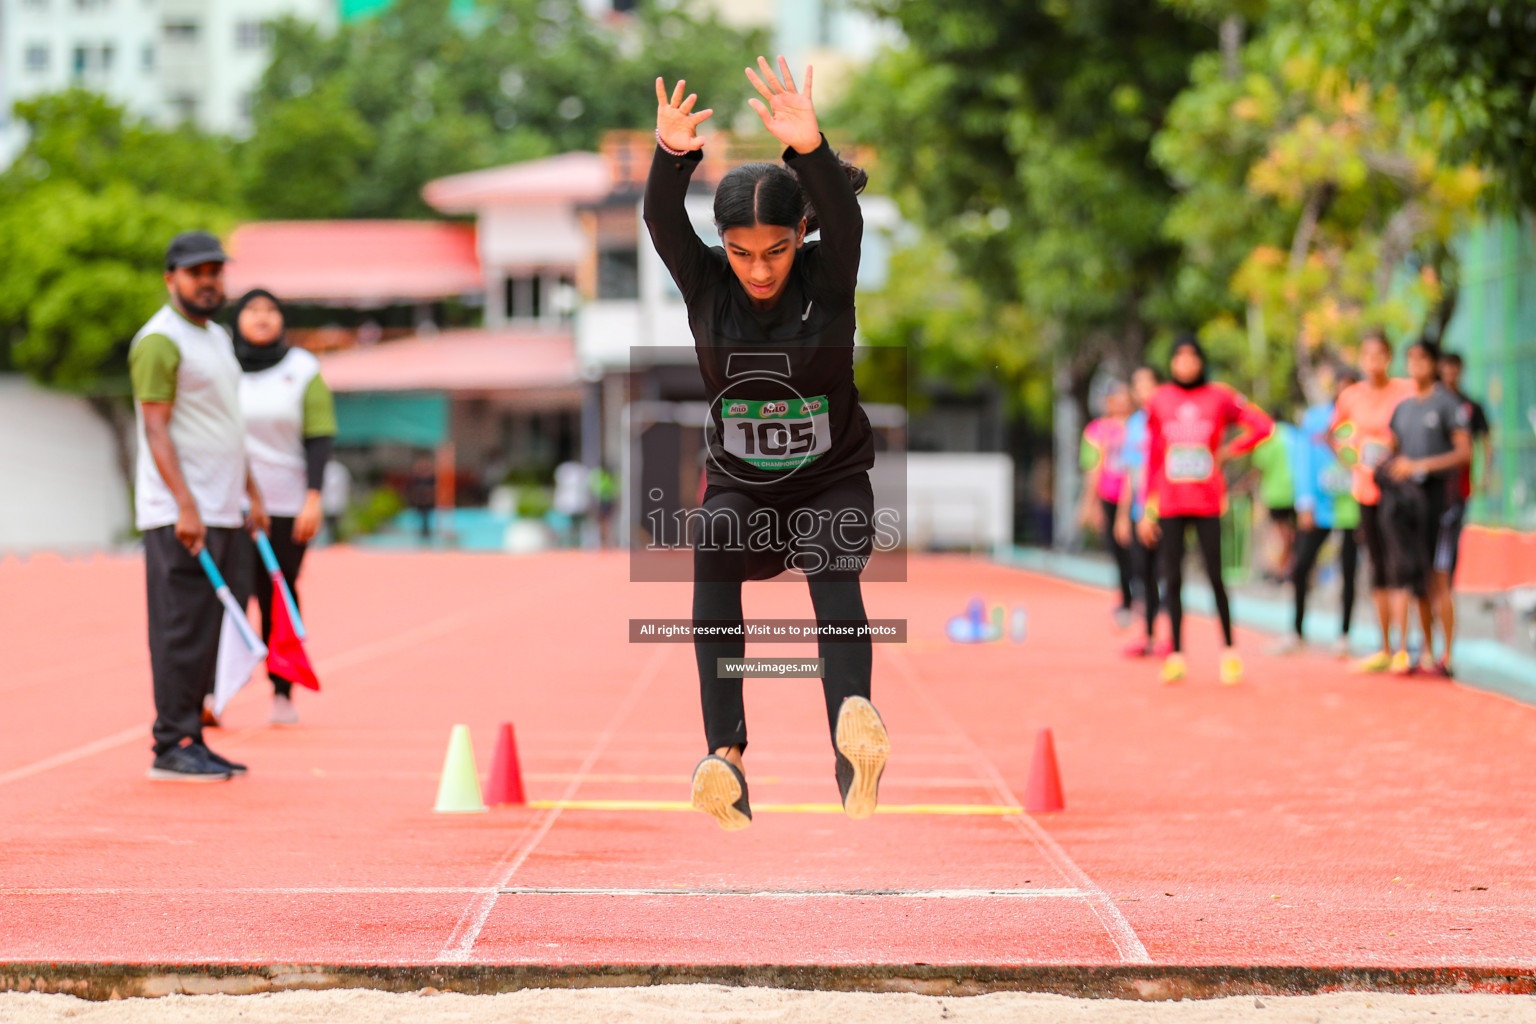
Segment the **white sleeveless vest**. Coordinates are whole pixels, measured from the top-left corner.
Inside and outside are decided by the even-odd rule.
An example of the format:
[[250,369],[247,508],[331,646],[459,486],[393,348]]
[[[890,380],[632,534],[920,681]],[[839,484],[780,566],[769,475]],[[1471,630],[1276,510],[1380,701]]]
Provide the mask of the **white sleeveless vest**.
[[[206,527],[239,527],[244,521],[246,463],[243,425],[239,402],[240,368],[228,332],[215,322],[198,328],[168,305],[161,308],[134,337],[133,345],[147,335],[160,334],[170,338],[180,352],[175,395],[169,427],[184,478]],[[142,408],[135,404],[137,425],[136,524],[141,531],[174,524],[180,518],[177,503],[158,471],[147,443]]]
[[307,388],[320,369],[319,361],[310,351],[291,347],[279,362],[264,370],[242,373],[240,385],[240,401],[245,424],[245,443],[251,469],[268,514],[278,516],[297,516],[302,509],[308,488],[304,444],[304,399]]

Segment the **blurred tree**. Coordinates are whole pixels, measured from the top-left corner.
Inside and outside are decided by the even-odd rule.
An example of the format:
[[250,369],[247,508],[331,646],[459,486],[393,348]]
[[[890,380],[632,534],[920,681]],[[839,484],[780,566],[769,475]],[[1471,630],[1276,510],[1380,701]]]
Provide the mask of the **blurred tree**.
[[[1106,358],[1126,371],[1137,361],[1153,332],[1178,314],[1168,299],[1179,248],[1160,230],[1174,191],[1150,158],[1149,147],[1170,103],[1187,82],[1190,60],[1215,40],[1207,29],[1157,0],[1097,0],[1072,4],[1049,0],[959,0],[941,5],[919,0],[882,0],[874,5],[897,22],[908,43],[880,58],[854,86],[844,112],[858,133],[880,147],[881,161],[905,213],[927,229],[929,239],[956,254],[958,274],[976,283],[986,304],[1020,311],[1012,326],[1030,330],[1005,342],[1030,351],[1031,362],[1063,361],[1070,373],[1073,391],[1085,409],[1090,376]],[[934,338],[949,336],[936,321]]]
[[100,97],[78,90],[19,103],[17,113],[29,124],[30,140],[14,164],[0,178],[0,365],[25,373],[40,383],[84,395],[117,432],[119,460],[128,478],[131,421],[125,352],[134,333],[165,299],[162,276],[165,246],[176,232],[196,228],[220,231],[231,226],[234,212],[220,205],[233,191],[232,164],[220,141],[185,129],[165,131],[132,119]]
[[721,110],[723,126],[749,92],[742,69],[764,44],[760,33],[740,32],[683,4],[643,2],[634,16],[600,23],[586,15],[579,0],[485,0],[462,18],[450,11],[450,0],[400,0],[375,17],[347,24],[329,37],[311,25],[290,19],[276,24],[273,58],[258,90],[253,136],[240,153],[247,197],[259,215],[267,217],[383,217],[428,215],[419,190],[434,177],[576,149],[593,149],[604,130],[649,127],[654,123],[654,77],[687,77],[703,103]]
[[1445,121],[1434,112],[1411,112],[1393,88],[1376,89],[1325,63],[1304,27],[1282,21],[1271,24],[1242,50],[1238,77],[1217,54],[1196,61],[1192,85],[1174,105],[1153,150],[1184,192],[1167,219],[1167,229],[1186,249],[1178,286],[1185,306],[1206,310],[1205,337],[1262,398],[1283,398],[1299,389],[1310,400],[1318,400],[1311,366],[1318,351],[1350,348],[1368,324],[1406,329],[1425,320],[1444,321],[1450,238],[1472,212],[1485,181],[1475,166],[1443,160]]
[[1409,103],[1438,119],[1445,130],[1446,156],[1453,160],[1473,160],[1488,167],[1494,177],[1493,197],[1502,203],[1536,210],[1536,4],[1521,0],[1284,0],[1292,17],[1307,16],[1317,39],[1331,48],[1326,56],[1379,84],[1395,84]]

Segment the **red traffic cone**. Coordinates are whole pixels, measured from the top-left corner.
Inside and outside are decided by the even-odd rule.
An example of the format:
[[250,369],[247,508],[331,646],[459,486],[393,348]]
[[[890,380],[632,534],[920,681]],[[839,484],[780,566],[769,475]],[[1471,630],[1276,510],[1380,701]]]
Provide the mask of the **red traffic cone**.
[[505,722],[500,725],[491,770],[484,797],[486,805],[516,804],[523,805],[526,801],[512,724]]
[[1025,811],[1032,813],[1063,811],[1065,805],[1051,730],[1047,728],[1039,730],[1036,741],[1024,799]]

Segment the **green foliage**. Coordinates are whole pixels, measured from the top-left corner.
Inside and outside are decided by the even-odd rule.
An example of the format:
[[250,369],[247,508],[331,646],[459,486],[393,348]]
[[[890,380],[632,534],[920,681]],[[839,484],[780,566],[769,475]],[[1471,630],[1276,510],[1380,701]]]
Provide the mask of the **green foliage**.
[[1211,351],[1261,396],[1289,394],[1297,380],[1309,390],[1311,361],[1321,350],[1348,350],[1370,324],[1407,329],[1440,304],[1450,236],[1469,216],[1485,181],[1475,166],[1445,162],[1443,120],[1409,109],[1393,88],[1377,89],[1326,62],[1306,27],[1280,18],[1244,47],[1235,70],[1212,54],[1196,61],[1191,85],[1173,106],[1153,152],[1183,190],[1165,225],[1185,247],[1177,295],[1186,308],[1199,310]]
[[399,0],[377,16],[344,25],[330,36],[294,19],[277,23],[271,64],[261,82],[254,114],[255,132],[244,159],[246,196],[263,217],[385,217],[429,215],[419,189],[434,177],[595,146],[603,130],[648,127],[654,122],[654,77],[686,75],[703,102],[725,111],[740,107],[749,89],[741,70],[764,43],[758,34],[732,30],[712,14],[696,15],[685,5],[648,3],[628,22],[600,23],[585,15],[578,0],[485,0],[468,19],[451,13],[449,0]]
[[1294,18],[1307,17],[1316,41],[1329,47],[1328,58],[1379,84],[1392,84],[1401,89],[1411,104],[1441,121],[1446,131],[1446,158],[1455,161],[1474,161],[1488,167],[1495,175],[1496,199],[1536,210],[1536,4],[1519,0],[1283,0]]
[[[1128,368],[1157,326],[1174,316],[1168,285],[1179,251],[1161,229],[1174,192],[1148,152],[1169,105],[1186,83],[1190,61],[1212,40],[1209,31],[1156,0],[960,0],[940,5],[919,0],[888,0],[879,6],[904,30],[907,46],[880,57],[855,85],[843,114],[860,136],[879,145],[882,168],[906,215],[924,227],[929,244],[949,249],[958,261],[954,273],[979,287],[974,299],[989,324],[978,343],[995,357],[1011,346],[1027,364],[1043,367],[1053,356],[1064,358],[1080,386],[1106,356]],[[972,371],[987,372],[1002,364],[974,349],[944,321],[946,312],[912,306],[910,317],[932,319],[928,326],[897,318],[939,345],[959,344],[956,355]]]
[[65,92],[44,95],[15,104],[15,117],[29,126],[29,141],[12,165],[0,174],[0,199],[12,199],[37,183],[67,181],[93,192],[118,183],[127,184],[144,193],[172,193],[188,201],[225,204],[237,193],[232,151],[227,140],[184,127],[169,131],[127,116],[123,110],[98,94],[75,87]]
[[364,500],[352,504],[341,517],[339,525],[340,538],[344,540],[376,532],[408,507],[398,491],[386,485],[371,491]]
[[233,217],[214,200],[231,192],[231,166],[226,151],[214,140],[185,129],[163,131],[133,120],[97,96],[77,90],[18,104],[18,115],[27,120],[32,136],[18,159],[0,181],[0,362],[48,385],[96,394],[126,393],[126,351],[132,335],[164,300],[163,265],[165,246],[174,233],[195,228],[226,230]]

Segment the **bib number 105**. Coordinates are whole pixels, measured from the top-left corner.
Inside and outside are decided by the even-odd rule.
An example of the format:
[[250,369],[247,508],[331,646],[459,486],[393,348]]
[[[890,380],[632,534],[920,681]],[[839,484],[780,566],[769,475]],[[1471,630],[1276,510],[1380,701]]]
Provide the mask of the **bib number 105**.
[[722,404],[722,445],[728,453],[760,469],[779,471],[794,469],[814,460],[830,448],[830,423],[826,397],[818,396],[813,398],[770,401],[725,400]]

